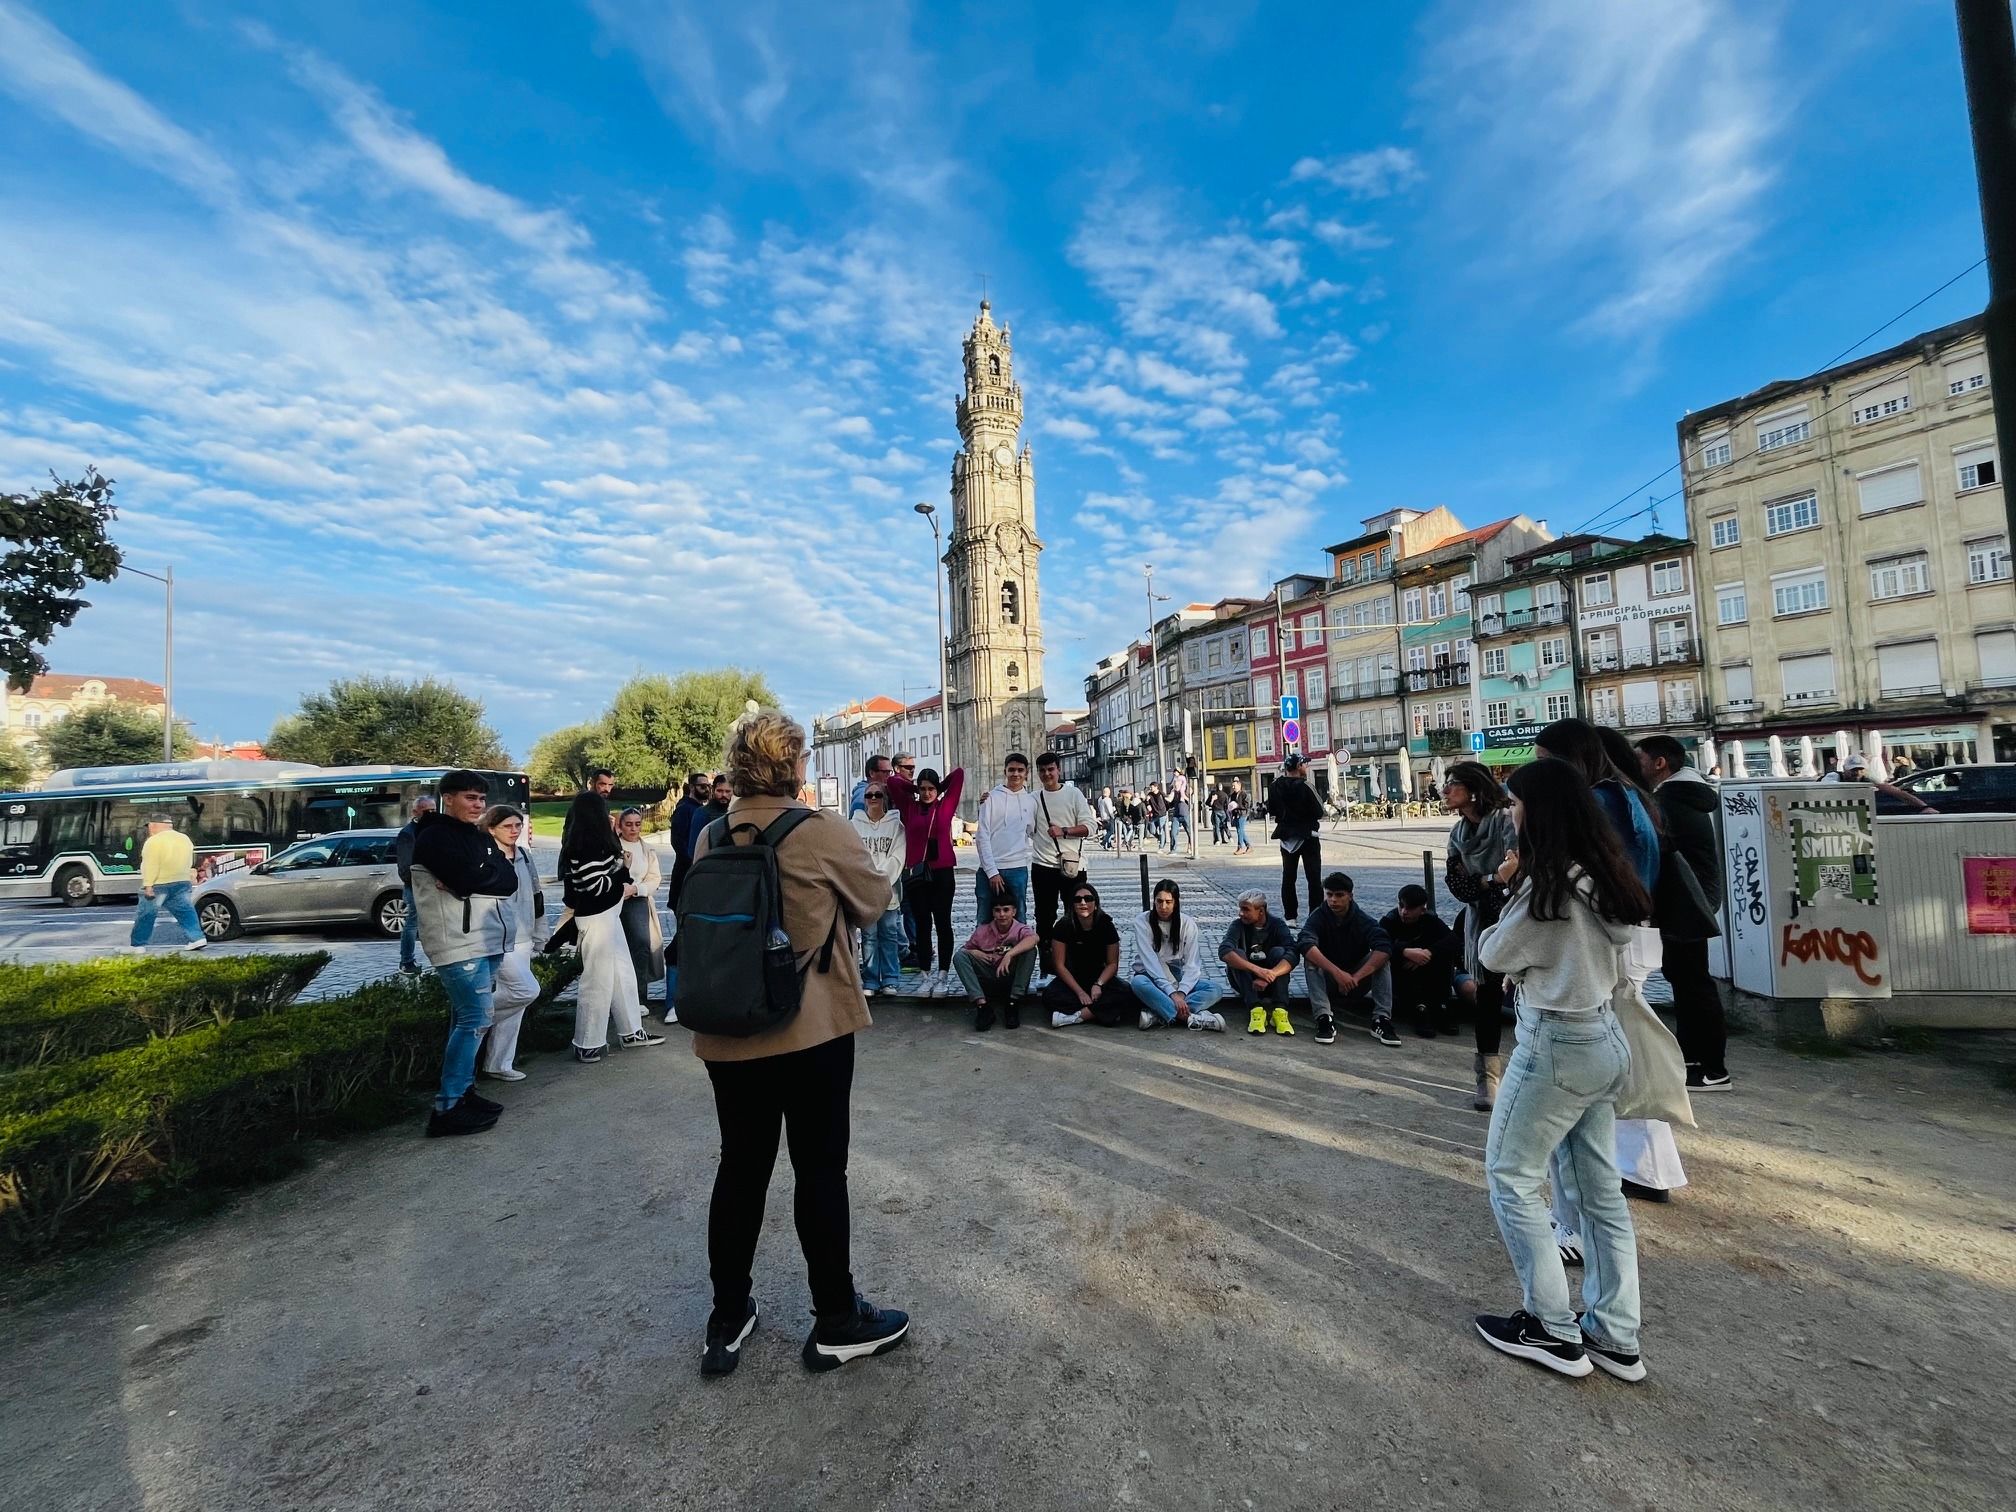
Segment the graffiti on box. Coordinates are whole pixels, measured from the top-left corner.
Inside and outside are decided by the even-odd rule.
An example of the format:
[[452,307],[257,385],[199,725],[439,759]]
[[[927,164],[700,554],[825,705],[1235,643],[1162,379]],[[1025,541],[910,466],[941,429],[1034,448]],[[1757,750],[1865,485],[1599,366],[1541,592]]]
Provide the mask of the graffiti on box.
[[1873,905],[1879,902],[1872,814],[1865,803],[1797,800],[1786,805],[1795,876],[1795,913],[1802,909],[1850,904]]

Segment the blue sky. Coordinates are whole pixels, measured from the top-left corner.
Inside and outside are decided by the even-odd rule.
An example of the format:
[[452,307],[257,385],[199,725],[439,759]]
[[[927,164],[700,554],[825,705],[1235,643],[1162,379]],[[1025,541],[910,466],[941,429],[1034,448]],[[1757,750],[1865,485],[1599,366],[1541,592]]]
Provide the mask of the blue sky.
[[[94,462],[120,481],[120,538],[137,567],[173,560],[178,578],[178,706],[205,736],[257,737],[306,690],[353,671],[442,675],[483,698],[511,747],[596,711],[627,674],[735,662],[762,670],[801,714],[875,692],[918,695],[936,679],[928,534],[909,504],[946,499],[959,352],[984,277],[1015,338],[1037,468],[1051,702],[1079,702],[1084,671],[1140,627],[1142,562],[1180,599],[1256,591],[1385,508],[1445,503],[1473,524],[1522,510],[1565,533],[1671,463],[1680,415],[1819,364],[1981,256],[1951,7],[1934,0],[1851,6],[1747,0],[1525,0],[1416,6],[1206,3],[710,5],[651,0],[361,6],[0,0],[0,477],[12,489]],[[52,652],[59,671],[159,676],[159,589],[140,578],[109,587]],[[1978,271],[1886,334],[1890,341],[1981,307]]]

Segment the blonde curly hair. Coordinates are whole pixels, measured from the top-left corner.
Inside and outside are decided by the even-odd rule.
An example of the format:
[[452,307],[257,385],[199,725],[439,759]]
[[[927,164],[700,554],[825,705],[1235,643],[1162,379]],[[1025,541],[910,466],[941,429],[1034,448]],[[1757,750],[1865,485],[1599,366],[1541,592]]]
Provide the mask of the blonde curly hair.
[[795,797],[799,790],[808,741],[804,727],[778,710],[764,710],[743,716],[730,731],[724,759],[732,790],[739,797],[772,796]]

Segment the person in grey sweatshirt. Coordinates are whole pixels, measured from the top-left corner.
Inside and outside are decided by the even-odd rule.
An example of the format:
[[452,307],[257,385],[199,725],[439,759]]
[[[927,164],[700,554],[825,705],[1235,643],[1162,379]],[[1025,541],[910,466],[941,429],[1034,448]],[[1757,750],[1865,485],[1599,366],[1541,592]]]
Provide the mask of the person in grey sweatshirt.
[[1463,761],[1448,769],[1442,788],[1443,804],[1458,818],[1449,835],[1444,878],[1452,896],[1464,904],[1458,964],[1468,983],[1458,978],[1461,995],[1474,1014],[1475,1045],[1473,1109],[1491,1112],[1502,1072],[1503,977],[1480,966],[1476,958],[1478,937],[1498,916],[1507,891],[1496,875],[1517,841],[1509,814],[1509,799],[1496,777],[1480,763]]
[[[1646,1372],[1639,1351],[1640,1306],[1635,1237],[1615,1157],[1615,1100],[1625,1087],[1630,1063],[1628,1045],[1610,1006],[1632,927],[1650,914],[1651,900],[1581,772],[1563,761],[1542,759],[1514,773],[1509,784],[1518,848],[1496,875],[1514,888],[1499,919],[1478,940],[1479,961],[1518,987],[1518,1041],[1505,1070],[1487,1138],[1485,1162],[1491,1207],[1523,1290],[1522,1307],[1508,1316],[1478,1315],[1475,1327],[1492,1348],[1572,1377],[1600,1368],[1623,1381],[1642,1380]],[[1557,1147],[1566,1147],[1557,1168],[1584,1219],[1584,1313],[1578,1324],[1542,1187]]]

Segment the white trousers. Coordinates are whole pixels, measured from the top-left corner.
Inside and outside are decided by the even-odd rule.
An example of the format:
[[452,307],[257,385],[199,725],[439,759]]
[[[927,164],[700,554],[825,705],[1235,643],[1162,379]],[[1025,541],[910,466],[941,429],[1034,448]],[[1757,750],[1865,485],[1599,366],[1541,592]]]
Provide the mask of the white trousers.
[[495,975],[491,1026],[480,1069],[492,1073],[513,1069],[517,1045],[525,1011],[539,995],[539,985],[531,970],[532,949],[529,943],[517,947],[503,956]]
[[597,914],[575,917],[583,969],[579,982],[573,1045],[585,1049],[605,1048],[612,1014],[619,1038],[636,1032],[642,1027],[635,972],[619,909],[612,908]]

